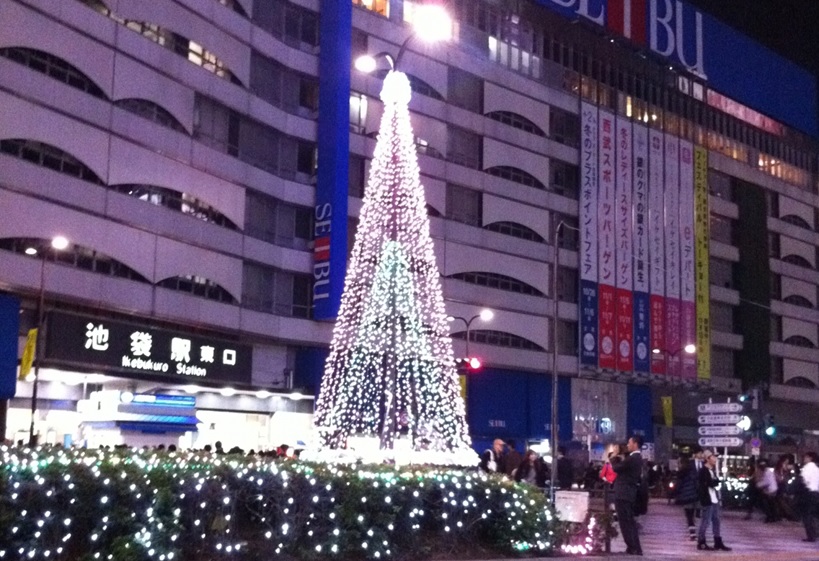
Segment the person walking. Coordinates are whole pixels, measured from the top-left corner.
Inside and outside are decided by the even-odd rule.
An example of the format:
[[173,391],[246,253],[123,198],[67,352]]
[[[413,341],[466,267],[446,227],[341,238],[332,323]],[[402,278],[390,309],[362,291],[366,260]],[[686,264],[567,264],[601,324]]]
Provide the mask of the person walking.
[[769,466],[765,459],[760,459],[757,468],[760,472],[757,484],[761,494],[761,498],[766,517],[765,518],[765,523],[771,523],[779,521],[777,514],[776,505],[776,497],[778,490],[778,486],[773,467]]
[[697,530],[695,522],[695,512],[699,505],[699,495],[698,491],[699,481],[698,471],[694,459],[687,457],[680,458],[680,468],[678,472],[677,483],[677,494],[675,502],[683,508],[688,530],[689,540],[694,541],[697,539]]
[[556,463],[557,475],[557,484],[559,489],[566,490],[571,490],[574,482],[574,468],[572,460],[566,457],[566,448],[561,445],[558,449],[558,455]]
[[615,508],[622,536],[627,547],[626,554],[643,556],[643,554],[639,538],[637,523],[635,517],[635,510],[637,499],[637,492],[643,472],[643,460],[640,452],[643,442],[642,436],[634,435],[628,440],[627,447],[628,454],[620,463],[611,465],[617,476],[613,483]]
[[547,472],[543,461],[539,458],[537,453],[533,449],[528,449],[521,462],[514,472],[514,480],[520,482],[525,482],[540,488],[545,488],[547,476]]
[[486,450],[481,456],[480,468],[485,472],[503,474],[505,473],[503,451],[504,453],[505,444],[502,439],[494,439],[492,448]]
[[[699,474],[699,497],[702,508],[702,515],[698,535],[697,550],[709,550],[732,551],[723,542],[721,537],[720,518],[721,498],[720,489],[721,483],[716,468],[718,456],[709,450],[703,452],[704,465]],[[710,523],[714,539],[714,548],[709,547],[706,541],[706,532]]]
[[817,455],[813,452],[806,452],[803,457],[803,463],[800,475],[804,488],[805,495],[802,499],[802,516],[806,534],[806,538],[802,541],[811,542],[816,542],[819,537],[819,532],[817,529],[817,517],[819,517],[819,466],[817,466]]
[[515,440],[510,439],[506,441],[506,451],[503,456],[504,470],[507,475],[511,478],[523,459],[523,456],[517,451]]

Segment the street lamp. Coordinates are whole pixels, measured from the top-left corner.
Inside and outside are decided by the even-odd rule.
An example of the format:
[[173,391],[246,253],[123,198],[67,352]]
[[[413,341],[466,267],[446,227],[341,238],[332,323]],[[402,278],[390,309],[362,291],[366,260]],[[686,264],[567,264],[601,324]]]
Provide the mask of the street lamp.
[[475,315],[468,319],[460,316],[448,316],[447,320],[451,322],[456,320],[460,320],[465,324],[466,330],[466,356],[471,357],[469,350],[470,336],[470,329],[472,322],[480,318],[483,322],[488,322],[492,320],[494,316],[494,312],[489,309],[483,309],[480,313]]
[[377,67],[377,57],[382,56],[388,61],[391,70],[397,69],[409,43],[416,36],[425,42],[431,43],[439,41],[445,41],[451,39],[452,21],[443,6],[431,4],[417,6],[415,13],[415,23],[412,32],[402,44],[396,57],[384,52],[374,56],[370,55],[363,55],[357,58],[355,62],[356,69],[365,73],[372,73]]
[[42,334],[45,315],[45,264],[49,249],[62,250],[66,249],[69,245],[68,239],[61,235],[53,237],[50,244],[43,247],[40,251],[34,246],[26,248],[25,253],[30,256],[34,256],[40,253],[40,277],[38,307],[38,318],[35,345],[34,369],[32,382],[31,413],[29,436],[29,446],[33,447],[38,443],[35,434],[35,422],[39,380],[39,370],[43,358],[42,343]]
[[554,233],[554,259],[552,283],[552,305],[553,328],[552,377],[551,444],[552,465],[551,469],[550,498],[553,505],[555,500],[555,490],[557,471],[558,436],[558,370],[557,361],[559,341],[558,336],[558,314],[559,308],[558,289],[558,280],[560,249],[560,235],[562,230],[566,228],[580,232],[579,230],[560,219],[555,226]]

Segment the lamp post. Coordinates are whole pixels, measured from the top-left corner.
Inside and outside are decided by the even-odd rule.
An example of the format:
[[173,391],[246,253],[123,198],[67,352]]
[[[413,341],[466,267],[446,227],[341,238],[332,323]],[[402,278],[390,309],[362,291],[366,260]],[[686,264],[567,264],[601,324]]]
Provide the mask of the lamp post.
[[[39,369],[43,358],[42,343],[43,338],[42,334],[45,315],[45,265],[48,251],[51,247],[56,250],[65,250],[69,244],[68,240],[63,236],[56,236],[50,241],[50,245],[44,246],[41,250],[39,293],[37,313],[37,329],[35,347],[34,372],[33,373],[31,403],[31,413],[29,435],[29,446],[34,447],[38,443],[35,434],[35,422],[39,381]],[[37,256],[38,250],[34,247],[30,247],[25,250],[26,255]]]
[[550,498],[553,504],[555,499],[555,488],[557,471],[558,435],[558,372],[557,361],[559,341],[558,332],[558,322],[559,300],[557,295],[560,249],[560,235],[562,230],[566,228],[580,232],[579,229],[570,225],[563,220],[559,220],[555,226],[554,233],[554,259],[552,285],[553,348],[552,359],[552,397],[551,420],[551,454],[552,458],[550,490]]
[[492,320],[494,316],[494,311],[487,309],[483,309],[480,313],[475,315],[468,319],[458,316],[448,316],[447,320],[451,321],[460,320],[465,324],[466,330],[466,356],[471,357],[469,350],[470,338],[470,331],[471,325],[475,320],[480,318],[483,322],[488,322]]

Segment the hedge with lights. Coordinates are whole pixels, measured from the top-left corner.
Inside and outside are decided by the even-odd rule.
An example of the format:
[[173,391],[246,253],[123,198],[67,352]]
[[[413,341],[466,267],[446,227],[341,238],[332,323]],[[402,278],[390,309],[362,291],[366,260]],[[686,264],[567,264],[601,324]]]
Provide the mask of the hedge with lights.
[[470,470],[423,467],[341,466],[193,453],[155,453],[151,451],[115,451],[2,449],[2,477],[0,481],[0,559],[149,561],[245,559],[416,559],[437,556],[457,557],[490,554],[549,553],[554,548],[558,524],[540,489]]

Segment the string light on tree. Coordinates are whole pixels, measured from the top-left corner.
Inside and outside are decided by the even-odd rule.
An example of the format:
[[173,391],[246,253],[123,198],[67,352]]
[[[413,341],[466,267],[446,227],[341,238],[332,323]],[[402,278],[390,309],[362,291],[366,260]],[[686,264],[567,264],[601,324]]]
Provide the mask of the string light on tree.
[[363,455],[352,450],[354,440],[362,436],[378,439],[378,452],[371,455],[368,460],[397,460],[397,437],[406,442],[410,462],[464,465],[476,465],[477,457],[470,445],[461,394],[426,209],[408,107],[412,91],[406,74],[393,69],[386,76],[381,94],[384,110],[338,316],[314,417],[321,447],[308,458],[335,461],[358,459]]

